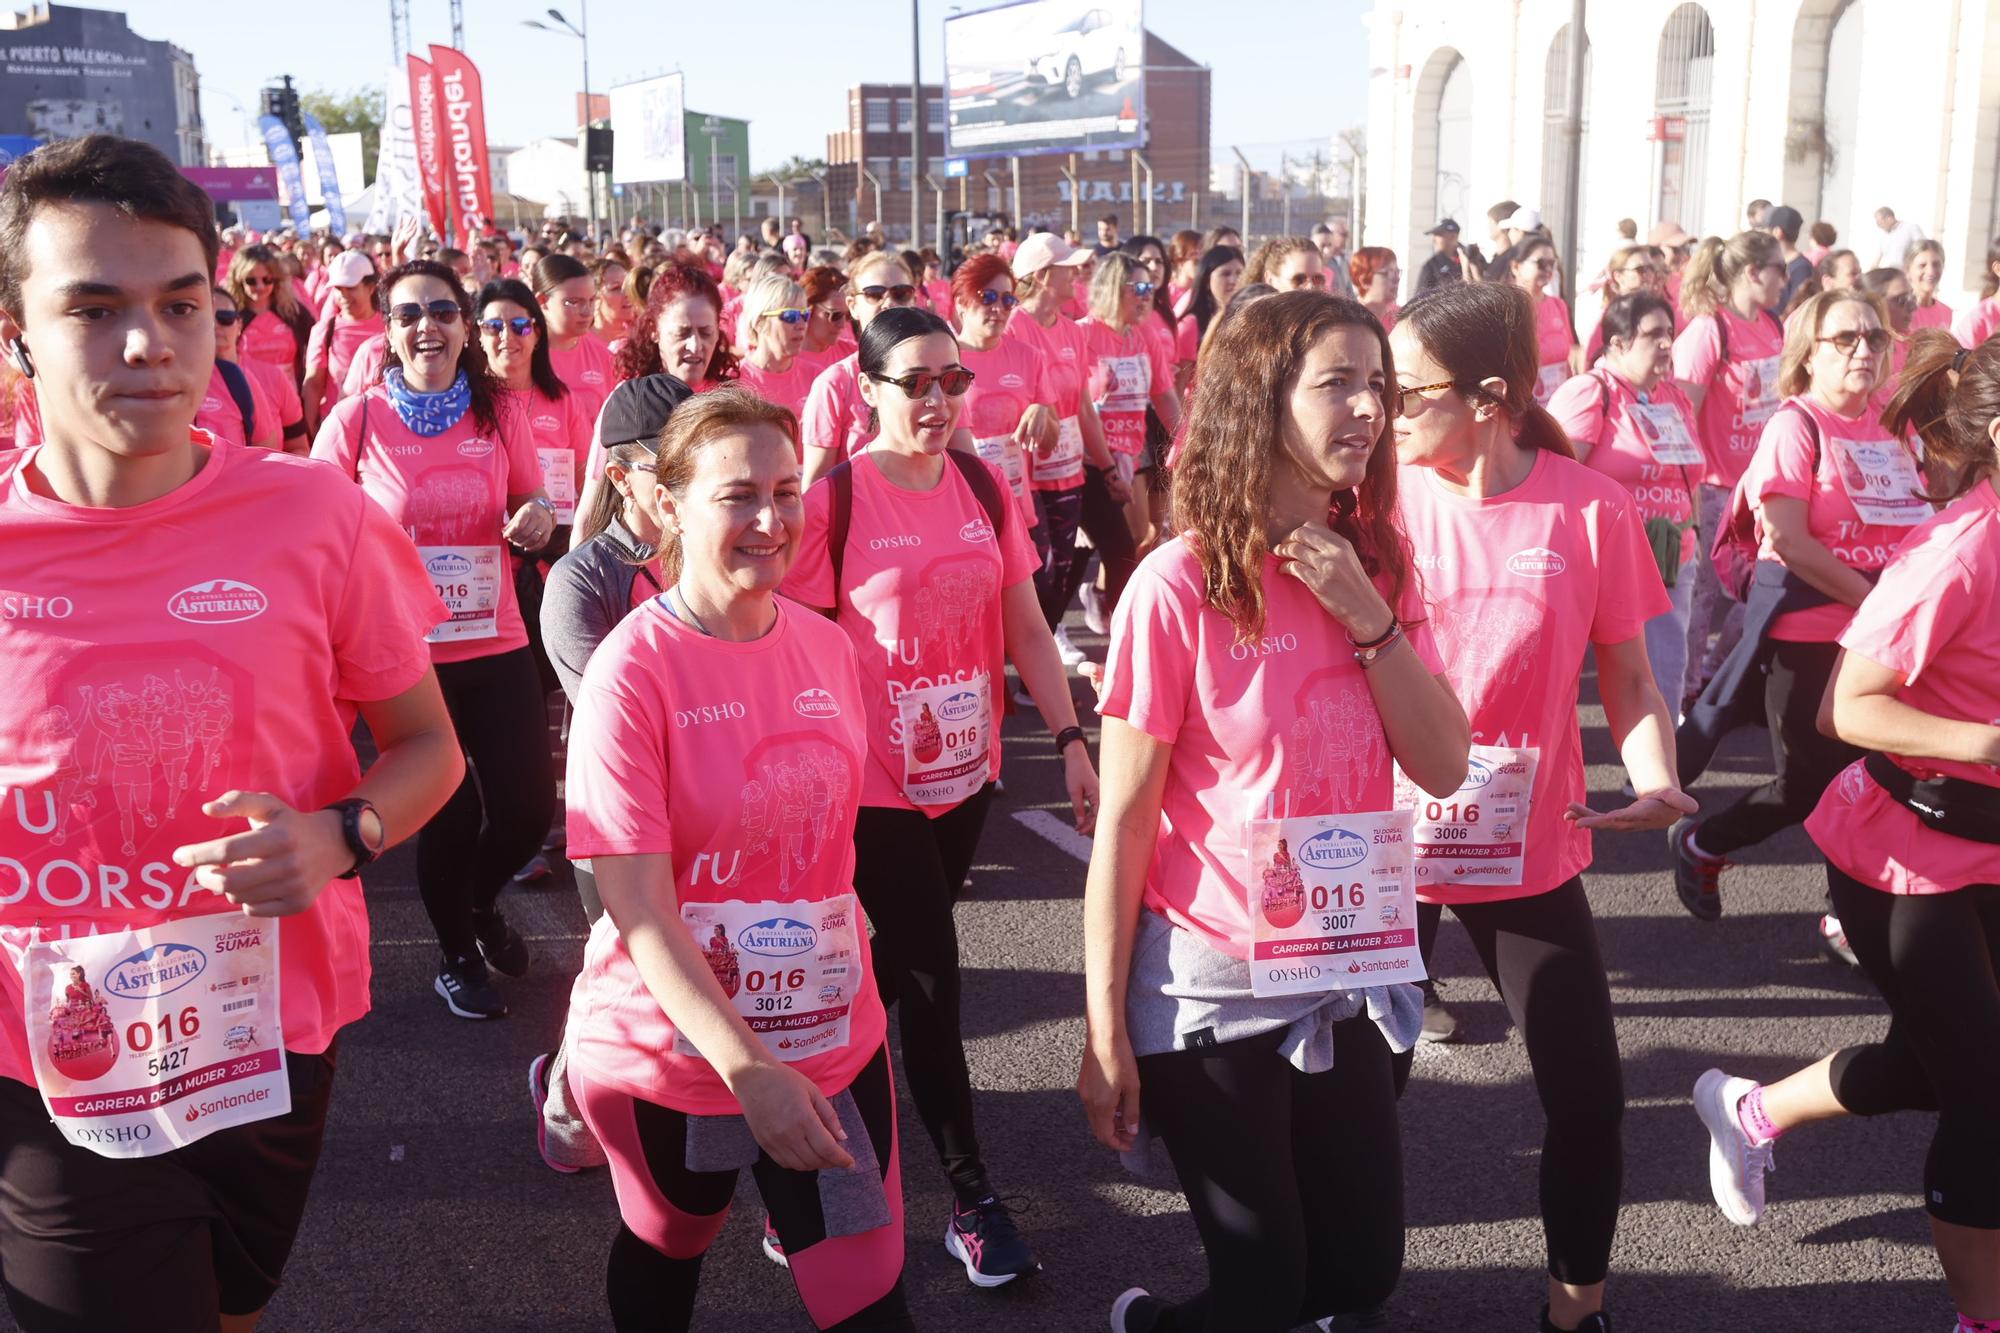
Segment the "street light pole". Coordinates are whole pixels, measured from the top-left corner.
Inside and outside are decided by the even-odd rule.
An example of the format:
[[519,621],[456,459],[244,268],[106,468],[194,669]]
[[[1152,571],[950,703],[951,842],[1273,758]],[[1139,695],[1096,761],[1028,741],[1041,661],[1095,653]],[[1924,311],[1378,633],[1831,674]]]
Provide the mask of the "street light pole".
[[924,146],[925,114],[922,98],[919,37],[920,27],[919,0],[911,0],[912,68],[911,103],[912,110],[910,191],[911,217],[911,248],[920,248],[922,229],[922,203],[919,185],[926,177]]
[[596,174],[589,166],[589,134],[592,124],[587,29],[587,0],[579,0],[581,27],[572,23],[556,8],[547,8],[546,13],[559,28],[535,19],[522,20],[524,26],[547,32],[566,32],[579,40],[582,47],[583,97],[583,150],[592,242],[593,247],[598,243],[599,221]]

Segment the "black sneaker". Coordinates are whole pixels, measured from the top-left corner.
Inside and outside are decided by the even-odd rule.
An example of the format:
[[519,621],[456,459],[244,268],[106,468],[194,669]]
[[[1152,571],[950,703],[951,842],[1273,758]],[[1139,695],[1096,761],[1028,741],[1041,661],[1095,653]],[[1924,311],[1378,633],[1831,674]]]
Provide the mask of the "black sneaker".
[[474,913],[474,930],[480,952],[487,964],[505,975],[518,978],[525,975],[529,969],[530,955],[526,943],[497,910],[483,915]]
[[1115,1300],[1110,1312],[1109,1321],[1113,1333],[1143,1333],[1153,1327],[1155,1322],[1166,1307],[1166,1302],[1151,1296],[1144,1288],[1134,1287],[1124,1292]]
[[968,1278],[976,1287],[989,1288],[1001,1286],[1024,1274],[1035,1272],[1040,1267],[1031,1250],[1018,1231],[1007,1206],[990,1193],[967,1209],[954,1204],[945,1240],[946,1251],[963,1264]]
[[1674,857],[1674,881],[1678,896],[1691,915],[1702,921],[1717,921],[1723,912],[1718,881],[1722,872],[1730,863],[1723,857],[1700,852],[1691,845],[1699,824],[1692,819],[1684,818],[1674,823],[1669,832],[1670,844]]
[[1459,1022],[1440,999],[1436,980],[1428,978],[1418,983],[1424,997],[1422,1026],[1418,1039],[1425,1044],[1441,1044],[1455,1041],[1458,1034]]
[[503,1017],[509,1012],[490,980],[485,963],[476,958],[448,959],[434,981],[434,990],[442,997],[453,1014],[465,1019],[483,1019]]

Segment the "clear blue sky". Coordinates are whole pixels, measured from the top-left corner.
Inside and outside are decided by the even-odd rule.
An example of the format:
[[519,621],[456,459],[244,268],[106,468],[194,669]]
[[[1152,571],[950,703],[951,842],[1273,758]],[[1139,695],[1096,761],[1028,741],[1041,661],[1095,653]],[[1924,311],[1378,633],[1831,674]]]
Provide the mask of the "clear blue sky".
[[[846,89],[859,82],[898,82],[909,78],[909,5],[902,0],[852,0],[840,6],[809,0],[767,0],[757,5],[676,0],[587,0],[592,87],[597,89],[679,67],[686,73],[688,105],[704,112],[750,118],[753,166],[770,166],[793,154],[824,156],[826,134],[844,122]],[[1369,0],[1257,0],[1230,8],[1208,0],[1146,0],[1147,26],[1212,71],[1212,138],[1219,154],[1240,143],[1254,160],[1276,157],[1279,143],[1320,139],[1365,120],[1367,59],[1362,17]],[[246,140],[233,97],[255,117],[258,89],[287,72],[301,89],[343,90],[384,82],[391,51],[388,0],[336,6],[208,5],[185,0],[128,0],[89,7],[123,9],[140,35],[174,42],[193,53],[203,82],[203,111],[214,143],[232,145]],[[573,132],[574,96],[582,85],[579,42],[523,27],[523,19],[542,16],[549,0],[465,0],[467,52],[483,71],[490,142],[515,146],[533,137]],[[409,0],[413,44],[450,42],[447,0]],[[928,81],[939,74],[946,0],[922,0],[922,64]],[[583,20],[576,0],[554,0],[573,22]]]

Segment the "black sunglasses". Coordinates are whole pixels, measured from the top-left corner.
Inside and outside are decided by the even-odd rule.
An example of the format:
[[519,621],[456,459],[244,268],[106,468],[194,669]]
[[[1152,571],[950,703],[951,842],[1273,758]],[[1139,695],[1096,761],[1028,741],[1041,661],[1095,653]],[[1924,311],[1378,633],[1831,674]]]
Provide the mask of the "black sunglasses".
[[438,326],[456,325],[463,311],[455,301],[440,299],[425,304],[401,303],[391,307],[390,315],[401,328],[415,327],[427,314]]
[[903,305],[911,303],[916,295],[916,288],[908,283],[884,287],[879,285],[870,286],[859,289],[861,295],[872,301],[881,302],[886,297],[892,304]]
[[915,372],[899,377],[892,377],[871,373],[868,377],[879,383],[893,384],[901,389],[908,399],[917,400],[928,396],[933,385],[939,386],[948,397],[958,397],[965,394],[975,379],[974,371],[961,367],[955,367],[940,373]]
[[223,310],[219,309],[214,312],[216,322],[219,326],[228,327],[237,324],[242,317],[238,310]]

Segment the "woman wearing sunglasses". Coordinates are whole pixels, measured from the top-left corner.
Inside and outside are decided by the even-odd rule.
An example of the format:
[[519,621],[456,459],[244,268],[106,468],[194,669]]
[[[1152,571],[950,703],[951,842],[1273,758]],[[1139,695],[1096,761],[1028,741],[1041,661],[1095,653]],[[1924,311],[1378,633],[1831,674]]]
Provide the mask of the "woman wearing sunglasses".
[[[253,403],[254,435],[251,444],[305,455],[310,443],[298,389],[283,371],[266,363],[242,361],[239,352],[242,317],[227,289],[219,286],[213,289],[216,329],[216,359],[219,365],[226,362],[238,366],[247,381]],[[225,403],[227,413],[233,414],[236,405]],[[217,386],[211,385],[211,398]]]
[[[555,507],[559,527],[573,523],[595,423],[581,395],[570,391],[554,370],[545,317],[531,290],[522,282],[512,279],[489,282],[477,295],[478,335],[487,366],[527,421],[537,456],[544,490]],[[558,540],[555,549],[564,549],[568,542]]]
[[312,312],[301,304],[275,250],[259,243],[238,250],[230,263],[227,285],[244,321],[239,343],[242,356],[279,367],[292,377],[295,385],[304,379],[304,353],[314,325]]
[[[1156,467],[1156,455],[1149,440],[1148,407],[1156,414],[1168,441],[1179,430],[1181,411],[1169,352],[1145,331],[1142,322],[1152,314],[1156,286],[1145,268],[1129,254],[1114,252],[1102,256],[1090,292],[1090,315],[1081,324],[1092,357],[1086,372],[1098,415],[1121,477],[1132,489],[1124,514],[1134,541],[1141,554],[1154,543],[1149,480]],[[1106,595],[1101,614],[1107,623],[1116,604],[1116,595]],[[1072,570],[1072,581],[1081,586],[1081,570]]]
[[855,351],[857,347],[851,315],[843,295],[847,276],[831,264],[808,268],[800,280],[804,291],[803,303],[811,315],[799,356],[810,367],[815,377],[828,366]]
[[737,370],[742,383],[767,401],[786,408],[796,416],[801,415],[817,371],[800,356],[811,314],[805,303],[805,288],[782,272],[768,272],[754,280],[745,292],[739,319],[740,339],[746,350]]
[[1011,488],[1025,526],[1032,528],[1039,522],[1034,496],[1028,485],[1028,456],[1046,452],[1056,441],[1058,427],[1050,405],[1055,401],[1043,360],[1025,343],[1007,334],[1008,323],[1019,304],[1008,263],[994,254],[981,254],[961,264],[951,283],[961,363],[974,374],[954,446],[969,449],[1002,472]]
[[1145,271],[1145,279],[1154,286],[1139,325],[1148,338],[1158,344],[1172,366],[1176,391],[1184,391],[1193,368],[1195,340],[1177,337],[1177,321],[1168,279],[1169,268],[1166,247],[1155,237],[1140,234],[1125,241],[1121,247],[1125,253],[1138,260]]
[[863,331],[858,356],[861,395],[880,434],[808,493],[798,555],[782,588],[794,600],[832,615],[856,646],[867,707],[869,757],[860,780],[853,884],[878,935],[884,999],[899,1002],[909,1092],[948,1174],[956,1198],[944,1243],[976,1286],[996,1288],[1038,1267],[981,1162],[959,1017],[960,979],[953,905],[973,861],[1000,764],[998,689],[1010,657],[1056,739],[1076,826],[1085,835],[1093,829],[1097,786],[1064,671],[1032,588],[1036,555],[997,469],[948,449],[972,378],[948,325],[928,311],[891,308],[874,317]]
[[433,663],[469,770],[456,793],[418,835],[417,882],[444,956],[433,987],[454,1015],[472,1020],[504,1016],[508,1009],[490,980],[488,966],[518,978],[530,965],[527,945],[496,908],[497,898],[514,873],[538,851],[553,814],[555,795],[544,693],[508,566],[508,548],[534,553],[546,548],[558,525],[527,424],[491,373],[479,339],[471,336],[472,308],[451,267],[419,259],[392,269],[381,282],[389,317],[389,354],[381,382],[336,406],[318,432],[311,454],[352,478],[415,539],[437,592],[452,614],[428,635]]
[[616,382],[612,352],[592,331],[597,307],[597,286],[586,263],[564,254],[547,255],[535,265],[532,287],[548,332],[548,352],[555,374],[581,401],[584,414],[593,422]]
[[[1786,343],[1778,383],[1785,400],[1766,425],[1737,489],[1737,504],[1748,504],[1755,518],[1759,582],[1780,577],[1785,591],[1764,614],[1762,598],[1753,590],[1744,639],[1763,641],[1762,703],[1778,771],[1775,777],[1704,820],[1679,823],[1672,834],[1677,888],[1692,914],[1709,921],[1721,915],[1719,877],[1732,855],[1806,819],[1836,774],[1862,754],[1856,747],[1820,732],[1819,707],[1839,656],[1841,633],[1910,530],[1932,516],[1917,461],[1903,441],[1890,437],[1868,402],[1888,362],[1891,336],[1880,299],[1861,291],[1823,292],[1804,307]],[[1837,954],[1847,949],[1836,918],[1821,920],[1821,942]]]
[[1545,407],[1554,393],[1572,374],[1584,368],[1567,303],[1559,296],[1549,295],[1547,289],[1557,276],[1557,257],[1554,245],[1544,237],[1530,235],[1508,252],[1506,271],[1512,284],[1526,293],[1533,307],[1540,362],[1534,389],[1534,402]]
[[[800,425],[805,456],[804,475],[808,486],[870,442],[876,433],[862,392],[858,351],[826,367],[813,384]],[[858,339],[872,320],[885,309],[914,306],[918,293],[912,274],[896,251],[881,250],[862,255],[852,266],[845,292],[847,306]]]

